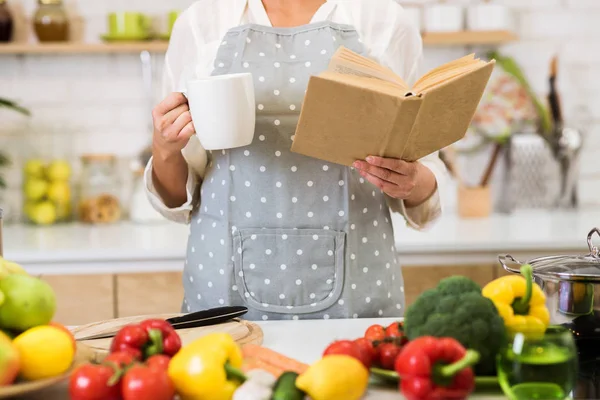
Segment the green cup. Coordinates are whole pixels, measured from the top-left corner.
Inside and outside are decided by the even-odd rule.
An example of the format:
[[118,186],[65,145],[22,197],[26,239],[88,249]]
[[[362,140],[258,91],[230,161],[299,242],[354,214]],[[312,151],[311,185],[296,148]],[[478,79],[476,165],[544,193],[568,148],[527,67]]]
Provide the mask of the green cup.
[[170,11],[167,18],[168,20],[168,33],[171,34],[175,23],[181,12],[173,10],[175,11]]
[[108,33],[112,36],[118,36],[137,37],[149,34],[150,26],[150,19],[142,13],[136,12],[116,12],[108,14]]

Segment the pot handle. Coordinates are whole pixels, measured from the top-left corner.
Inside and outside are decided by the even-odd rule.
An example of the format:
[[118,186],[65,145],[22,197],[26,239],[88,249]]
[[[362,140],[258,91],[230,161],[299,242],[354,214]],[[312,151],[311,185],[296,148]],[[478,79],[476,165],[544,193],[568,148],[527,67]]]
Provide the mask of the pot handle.
[[593,228],[588,235],[587,240],[587,242],[591,255],[595,257],[600,257],[600,252],[598,247],[594,245],[592,239],[594,234],[596,234],[600,237],[600,229],[598,228]]
[[[521,273],[520,270],[522,263],[515,259],[512,255],[506,255],[502,256],[502,255],[498,257],[498,260],[505,270],[512,273],[519,274]],[[507,261],[508,259],[511,263],[519,265],[519,267],[515,269],[516,268],[512,268],[507,265]]]

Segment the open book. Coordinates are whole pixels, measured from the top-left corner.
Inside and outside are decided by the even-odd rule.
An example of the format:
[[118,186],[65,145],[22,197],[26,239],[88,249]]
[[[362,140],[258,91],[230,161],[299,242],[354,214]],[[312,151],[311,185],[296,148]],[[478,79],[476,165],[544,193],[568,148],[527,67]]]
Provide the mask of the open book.
[[423,76],[411,87],[391,70],[370,59],[340,47],[333,57],[326,71],[310,78],[291,150],[297,153],[348,166],[358,159],[373,155],[414,161],[454,143],[464,137],[489,80],[496,60],[486,62],[469,55],[435,68]]

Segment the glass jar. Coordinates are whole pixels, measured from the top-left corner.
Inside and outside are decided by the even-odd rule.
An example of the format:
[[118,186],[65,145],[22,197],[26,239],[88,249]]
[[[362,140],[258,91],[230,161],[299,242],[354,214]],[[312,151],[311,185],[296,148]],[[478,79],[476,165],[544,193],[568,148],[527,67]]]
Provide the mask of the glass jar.
[[13,18],[11,13],[6,3],[6,0],[0,0],[0,42],[9,42],[12,40],[13,32]]
[[70,27],[68,16],[61,0],[38,0],[39,5],[34,16],[34,26],[37,37],[40,42],[62,42],[68,40]]
[[82,166],[79,196],[78,216],[81,222],[96,224],[114,223],[121,219],[122,211],[120,197],[120,184],[118,176],[117,164],[117,160],[115,156],[111,154],[93,154],[81,156]]

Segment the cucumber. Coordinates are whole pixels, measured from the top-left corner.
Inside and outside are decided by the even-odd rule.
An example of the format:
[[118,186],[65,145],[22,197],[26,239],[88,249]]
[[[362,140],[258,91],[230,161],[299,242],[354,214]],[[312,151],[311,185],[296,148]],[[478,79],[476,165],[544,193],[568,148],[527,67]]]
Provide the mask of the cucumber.
[[271,400],[305,400],[305,393],[296,387],[295,383],[298,376],[298,374],[294,372],[289,371],[282,374],[278,379],[275,384]]

